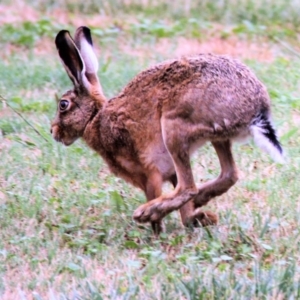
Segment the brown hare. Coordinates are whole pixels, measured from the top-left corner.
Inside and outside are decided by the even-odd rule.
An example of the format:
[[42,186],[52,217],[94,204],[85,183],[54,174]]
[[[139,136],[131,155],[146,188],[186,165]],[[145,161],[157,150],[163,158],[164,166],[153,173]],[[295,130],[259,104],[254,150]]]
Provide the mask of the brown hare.
[[[162,230],[162,218],[174,210],[180,209],[181,218],[184,225],[207,225],[217,223],[217,216],[210,212],[202,212],[201,207],[209,202],[212,198],[222,194],[235,184],[238,179],[237,170],[232,154],[231,145],[233,141],[252,136],[257,145],[264,149],[278,162],[283,162],[282,149],[270,119],[270,100],[265,87],[247,67],[234,59],[210,54],[205,54],[171,60],[156,65],[140,73],[114,98],[107,100],[98,79],[98,61],[94,53],[90,30],[86,27],[81,27],[76,30],[74,41],[67,30],[63,30],[58,33],[55,42],[60,57],[68,75],[73,82],[74,88],[63,95],[58,104],[57,114],[51,125],[51,131],[54,139],[66,145],[71,145],[76,139],[81,138],[93,149],[101,155],[108,165],[111,172],[143,190],[148,202],[138,207],[133,216],[137,222],[151,222],[153,229],[157,234]],[[216,179],[197,187],[194,181],[190,161],[191,154],[209,140],[217,154],[221,167],[221,173]],[[167,195],[162,195],[162,184],[166,181],[171,182],[175,188],[173,192]]]

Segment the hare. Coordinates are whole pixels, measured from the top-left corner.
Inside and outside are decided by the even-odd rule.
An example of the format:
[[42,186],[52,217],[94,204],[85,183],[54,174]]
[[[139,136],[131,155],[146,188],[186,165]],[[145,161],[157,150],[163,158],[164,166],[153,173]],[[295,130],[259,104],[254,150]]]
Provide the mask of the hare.
[[[67,146],[72,144],[77,138],[82,138],[88,146],[100,154],[108,165],[111,172],[144,191],[148,202],[137,208],[132,217],[139,222],[151,222],[154,232],[158,234],[162,229],[162,218],[174,210],[180,210],[182,223],[187,226],[200,224],[204,225],[217,224],[218,216],[211,212],[202,212],[201,207],[208,203],[211,199],[224,193],[238,181],[238,174],[231,148],[232,142],[252,136],[257,145],[268,152],[274,160],[283,163],[283,152],[270,118],[270,100],[265,87],[247,67],[234,59],[210,54],[204,54],[167,61],[156,65],[140,73],[115,97],[109,100],[105,97],[97,75],[98,61],[94,52],[90,30],[86,27],[78,27],[73,40],[68,31],[63,30],[58,33],[55,40],[56,46],[64,67],[74,86],[73,90],[68,91],[60,98],[56,115],[51,125],[51,131],[53,138]],[[221,173],[216,179],[197,187],[194,181],[190,161],[191,154],[209,140],[216,152],[221,166]],[[169,195],[162,195],[162,184],[167,181],[173,183],[174,189]]]

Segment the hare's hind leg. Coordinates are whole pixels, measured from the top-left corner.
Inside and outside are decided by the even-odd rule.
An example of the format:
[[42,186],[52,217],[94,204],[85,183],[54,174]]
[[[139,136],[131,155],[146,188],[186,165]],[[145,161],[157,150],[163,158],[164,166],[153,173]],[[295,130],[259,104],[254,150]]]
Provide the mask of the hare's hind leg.
[[[201,207],[208,203],[211,199],[224,193],[231,187],[235,184],[238,179],[237,171],[233,157],[231,149],[231,144],[230,140],[224,140],[226,141],[211,142],[218,156],[221,167],[221,173],[218,178],[212,181],[208,182],[204,184],[199,188],[198,193],[194,198],[193,202],[190,201],[180,208],[180,211],[182,216],[183,224],[197,226],[197,222],[204,226],[217,224],[218,220],[218,216],[210,211],[202,211]],[[187,213],[187,207],[189,208]]]
[[[212,198],[220,195],[226,192],[231,187],[235,184],[238,179],[238,173],[233,157],[231,149],[231,143],[229,139],[224,141],[212,142],[212,144],[215,149],[219,159],[221,167],[221,172],[218,178],[204,184],[200,187],[198,191],[198,195],[194,199],[194,204],[196,208],[204,205],[208,203]],[[195,216],[199,212],[199,208],[195,210]]]
[[[208,211],[203,212],[198,209],[196,215],[195,212],[195,205],[193,201],[190,201],[183,205],[180,209],[181,220],[184,225],[188,227],[192,226],[193,227],[197,227],[201,224],[203,227],[211,225],[216,225],[218,222],[218,217],[215,213]],[[177,185],[177,177],[175,173],[170,179],[170,181],[172,184],[175,189]]]
[[[169,213],[182,207],[182,218],[184,223],[189,222],[193,222],[193,220],[199,220],[202,225],[216,224],[217,220],[216,215],[210,213],[205,213],[200,210],[200,207],[208,203],[209,200],[226,192],[238,179],[237,171],[232,154],[230,140],[215,142],[212,143],[217,153],[221,166],[221,173],[218,178],[201,186],[198,190],[195,186],[189,159],[189,153],[185,143],[179,143],[178,140],[173,143],[169,141],[166,145],[173,159],[178,180],[176,188],[172,194],[165,196],[161,196],[141,206],[134,212],[134,219],[140,222],[156,221],[160,220]],[[192,212],[193,208],[190,203],[193,198],[194,200],[192,204],[197,209]],[[183,207],[188,204],[187,208]],[[177,146],[172,147],[173,144]]]
[[225,140],[227,141],[212,142],[213,146],[215,149],[219,159],[221,167],[221,172],[218,178],[204,184],[199,188],[197,196],[194,198],[194,202],[195,210],[191,218],[195,222],[199,221],[203,225],[201,226],[216,224],[218,219],[214,213],[210,212],[203,212],[200,207],[208,203],[212,198],[220,195],[226,192],[231,187],[235,184],[238,179],[238,174],[233,157],[231,149],[231,144],[230,140]]

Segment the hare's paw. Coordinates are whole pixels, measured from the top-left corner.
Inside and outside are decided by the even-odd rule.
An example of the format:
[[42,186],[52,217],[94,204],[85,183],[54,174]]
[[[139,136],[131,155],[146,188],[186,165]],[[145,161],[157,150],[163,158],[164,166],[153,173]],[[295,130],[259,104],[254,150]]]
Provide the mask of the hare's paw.
[[163,210],[163,200],[160,198],[156,198],[158,199],[153,200],[142,205],[138,207],[135,211],[133,215],[134,220],[141,223],[150,222],[157,222],[163,218],[166,214]]
[[191,222],[189,223],[194,225],[193,226],[197,227],[201,224],[202,227],[213,225],[217,225],[218,221],[218,215],[210,211],[203,211],[198,208],[198,209],[195,210]]
[[159,234],[165,231],[164,225],[162,221],[163,220],[160,220],[155,222],[153,221],[151,222],[151,226],[153,231],[156,236],[159,236]]

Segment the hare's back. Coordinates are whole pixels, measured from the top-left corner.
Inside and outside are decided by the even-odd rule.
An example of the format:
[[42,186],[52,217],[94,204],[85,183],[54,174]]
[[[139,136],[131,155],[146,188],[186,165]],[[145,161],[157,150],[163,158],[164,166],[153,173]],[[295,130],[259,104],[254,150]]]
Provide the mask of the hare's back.
[[122,105],[132,106],[132,111],[138,111],[137,119],[144,124],[146,115],[154,114],[157,109],[161,109],[161,116],[173,118],[177,117],[189,120],[193,123],[202,123],[206,126],[218,124],[227,131],[234,131],[238,128],[247,127],[255,116],[259,115],[260,111],[269,112],[269,98],[265,87],[248,67],[236,60],[223,56],[208,54],[202,54],[191,57],[185,57],[158,64],[138,74],[125,88],[118,98],[123,98]]
[[161,88],[157,91],[161,97],[163,112],[163,118],[174,120],[179,119],[183,120],[177,124],[199,124],[201,128],[206,128],[208,132],[204,133],[208,139],[233,137],[238,136],[242,133],[247,132],[253,121],[262,113],[269,115],[270,103],[268,94],[265,87],[248,67],[236,60],[224,56],[208,55],[199,55],[189,58],[185,58],[171,62],[161,66],[161,72],[157,73],[156,85]]
[[[155,65],[148,69],[138,74],[124,89],[122,93],[123,95],[143,98],[145,102],[150,98],[154,98],[160,100],[164,100],[178,95],[179,99],[182,95],[190,93],[190,89],[196,89],[207,97],[198,101],[210,101],[211,94],[215,91],[216,97],[221,97],[224,101],[227,96],[231,95],[226,101],[230,101],[235,94],[242,101],[255,101],[256,95],[260,94],[264,97],[266,102],[268,102],[268,97],[265,88],[249,68],[237,60],[224,56],[209,54],[201,54],[194,56],[171,60]],[[219,90],[224,90],[223,94]]]
[[209,124],[224,124],[227,130],[240,128],[249,126],[255,117],[262,112],[269,114],[270,106],[269,96],[265,87],[257,78],[253,72],[248,67],[236,60],[221,56],[208,55],[204,56],[200,55],[194,59],[193,63],[201,66],[201,73],[199,77],[194,79],[187,89],[184,98],[194,106],[194,116]]

